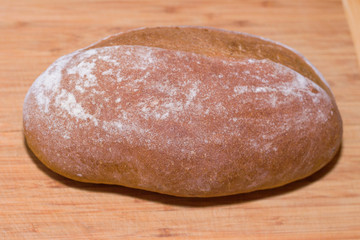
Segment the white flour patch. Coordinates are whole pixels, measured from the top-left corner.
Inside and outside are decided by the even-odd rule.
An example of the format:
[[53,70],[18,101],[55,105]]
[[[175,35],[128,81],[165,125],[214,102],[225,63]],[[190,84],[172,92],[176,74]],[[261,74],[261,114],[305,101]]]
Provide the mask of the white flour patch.
[[328,119],[328,117],[322,110],[318,109],[317,115],[316,115],[318,120],[322,122],[326,122]]
[[153,56],[153,48],[147,47],[144,48],[137,48],[136,50],[136,54],[134,55],[136,59],[136,61],[132,61],[132,64],[129,64],[128,67],[132,68],[130,69],[145,70],[151,65],[156,66],[152,63],[156,62]]
[[[304,77],[300,74],[296,72],[291,69],[276,63],[273,63],[268,60],[248,60],[249,63],[258,63],[260,69],[263,69],[262,64],[271,64],[275,70],[275,72],[265,73],[269,78],[265,77],[261,77],[256,74],[260,74],[259,70],[255,70],[255,75],[251,76],[260,81],[254,85],[251,83],[247,84],[244,82],[238,85],[233,88],[233,97],[238,97],[239,95],[251,93],[254,94],[260,94],[266,103],[275,108],[279,104],[284,104],[287,102],[277,100],[282,95],[290,99],[298,99],[299,101],[303,101],[304,97],[310,95],[312,100],[315,104],[319,103],[320,99],[325,97],[326,93],[318,86],[310,80]],[[273,82],[270,78],[285,78],[291,80]],[[310,88],[315,88],[317,91],[317,93],[312,92]],[[238,82],[242,82],[241,80]]]
[[82,59],[87,59],[95,56],[98,57],[100,56],[98,54],[99,50],[100,49],[96,48],[94,49],[89,49],[85,51],[82,51],[81,55],[82,57]]
[[55,105],[59,106],[60,108],[64,110],[70,115],[76,118],[77,122],[79,119],[84,120],[89,119],[93,121],[96,127],[98,125],[98,121],[93,115],[86,113],[86,111],[82,108],[81,104],[77,103],[77,102],[73,94],[63,89],[62,89],[60,93],[55,99]]
[[98,59],[103,61],[107,63],[113,64],[114,66],[118,66],[120,65],[118,61],[115,59],[110,57],[112,56],[108,55],[103,55],[102,56],[101,51],[102,53],[104,48],[100,48],[98,49],[94,49],[92,50],[97,50],[97,57]]
[[274,108],[276,107],[278,103],[277,99],[278,99],[276,95],[277,94],[271,94],[270,93],[268,102],[270,103],[273,108]]
[[63,138],[67,140],[71,138],[66,132],[63,136]]
[[75,90],[79,91],[80,93],[84,93],[85,91],[86,90],[79,85],[76,85],[75,88]]
[[279,91],[275,88],[267,87],[254,87],[253,91],[254,93],[265,92],[265,93],[268,92],[274,92]]
[[97,95],[102,95],[106,93],[104,90],[99,91],[99,90],[94,89],[96,88],[92,88],[90,92]]
[[187,100],[185,106],[186,107],[187,107],[191,104],[192,104],[193,101],[199,91],[199,87],[198,87],[200,83],[198,82],[200,81],[196,81],[192,86],[187,96]]
[[113,69],[109,68],[111,69],[105,70],[107,71],[102,72],[102,75],[112,75],[113,73]]
[[115,80],[119,83],[120,83],[125,79],[122,74],[120,70],[118,73],[117,71],[116,78],[118,80]]
[[95,75],[93,73],[95,66],[96,63],[94,61],[92,62],[81,62],[76,68],[76,70],[80,77],[78,81],[77,82],[76,81],[77,85],[87,88],[95,86],[97,86],[97,79]]
[[48,113],[51,96],[47,92],[53,93],[57,91],[59,87],[63,76],[62,72],[66,65],[78,52],[74,52],[74,53],[64,56],[55,61],[48,69],[37,78],[29,91],[35,93],[37,103],[39,107],[43,112]]
[[235,96],[245,93],[249,92],[248,86],[245,86],[239,85],[234,87],[234,91],[236,95]]

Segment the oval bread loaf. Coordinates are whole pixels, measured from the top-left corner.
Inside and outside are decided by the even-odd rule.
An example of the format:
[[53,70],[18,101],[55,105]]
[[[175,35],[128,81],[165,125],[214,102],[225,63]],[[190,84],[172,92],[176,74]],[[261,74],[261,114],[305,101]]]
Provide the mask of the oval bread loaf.
[[26,96],[23,109],[24,131],[28,146],[46,166],[65,177],[84,182],[115,184],[183,197],[208,197],[235,194],[276,187],[308,176],[321,168],[333,158],[340,146],[342,135],[342,121],[332,93],[323,77],[304,57],[284,45],[252,35],[202,27],[159,27],[139,29],[111,36],[88,47],[59,58],[34,82]]

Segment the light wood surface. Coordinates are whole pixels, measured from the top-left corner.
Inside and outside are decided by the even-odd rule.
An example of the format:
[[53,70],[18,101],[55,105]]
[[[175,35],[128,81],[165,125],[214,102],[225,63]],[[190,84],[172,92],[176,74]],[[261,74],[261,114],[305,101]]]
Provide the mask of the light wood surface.
[[345,11],[348,21],[350,27],[351,33],[358,59],[359,67],[360,65],[360,0],[343,0],[343,3]]
[[[193,0],[176,1],[160,0],[147,1],[45,0],[0,0],[0,239],[132,239],[136,237],[144,239],[337,239],[360,239],[360,77],[354,48],[341,0],[262,1],[210,0],[199,1]],[[332,162],[319,172],[308,178],[280,188],[233,196],[209,199],[184,199],[116,186],[109,186],[80,183],[66,179],[48,170],[27,150],[22,133],[22,105],[25,94],[35,78],[49,66],[56,58],[88,45],[108,35],[132,28],[157,25],[202,25],[252,33],[282,42],[300,51],[320,70],[331,85],[343,118],[344,132],[342,150]]]

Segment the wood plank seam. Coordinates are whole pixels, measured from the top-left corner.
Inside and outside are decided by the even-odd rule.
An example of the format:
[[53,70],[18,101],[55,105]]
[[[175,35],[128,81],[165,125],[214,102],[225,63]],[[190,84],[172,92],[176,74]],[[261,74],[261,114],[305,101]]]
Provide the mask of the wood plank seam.
[[347,19],[350,29],[357,56],[359,68],[360,66],[360,0],[342,0]]

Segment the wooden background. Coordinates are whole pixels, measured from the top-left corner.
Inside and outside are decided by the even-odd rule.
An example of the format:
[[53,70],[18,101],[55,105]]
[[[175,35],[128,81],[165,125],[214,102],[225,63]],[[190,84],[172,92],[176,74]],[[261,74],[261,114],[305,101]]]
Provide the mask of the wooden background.
[[[136,237],[146,239],[342,239],[360,239],[360,77],[354,47],[342,2],[338,0],[259,1],[211,0],[198,1],[194,0],[175,1],[161,0],[146,1],[84,0],[0,0],[0,239],[131,239]],[[50,171],[37,160],[26,147],[22,131],[22,103],[27,90],[38,75],[58,57],[88,45],[108,35],[133,28],[158,25],[202,25],[252,33],[282,42],[300,51],[320,70],[331,85],[343,118],[344,132],[342,150],[332,162],[319,172],[308,178],[280,188],[233,196],[209,199],[184,199],[116,186],[109,186],[80,183],[66,179]],[[351,25],[356,31],[359,23]],[[350,20],[357,17],[348,15]]]

